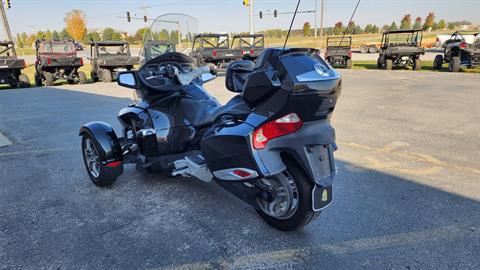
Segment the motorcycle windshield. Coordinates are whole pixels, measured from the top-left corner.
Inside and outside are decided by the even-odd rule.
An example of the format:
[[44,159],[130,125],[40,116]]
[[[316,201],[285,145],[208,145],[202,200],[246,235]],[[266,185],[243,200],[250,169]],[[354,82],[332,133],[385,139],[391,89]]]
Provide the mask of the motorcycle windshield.
[[161,15],[154,19],[150,27],[144,29],[142,46],[140,52],[140,66],[142,66],[149,61],[164,54],[175,52],[181,52],[187,54],[189,49],[191,48],[194,36],[198,33],[198,20],[190,15],[177,13],[170,13]]

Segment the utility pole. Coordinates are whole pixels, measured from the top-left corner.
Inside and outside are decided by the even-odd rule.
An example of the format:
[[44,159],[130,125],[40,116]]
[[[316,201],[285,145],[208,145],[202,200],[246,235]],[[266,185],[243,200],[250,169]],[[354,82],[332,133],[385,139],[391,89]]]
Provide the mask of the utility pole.
[[[13,40],[8,22],[8,21],[5,10],[3,1],[0,1],[0,10],[3,24],[8,40],[13,42]],[[16,52],[13,46],[12,49],[13,56],[16,56]]]
[[314,36],[316,40],[317,36],[317,29],[318,13],[318,0],[315,0],[315,9],[314,18],[315,16],[314,23],[314,28],[315,26],[314,32]]
[[249,26],[250,34],[254,35],[254,4],[254,0],[250,0],[249,3],[249,19],[250,21]]
[[324,22],[324,0],[321,0],[321,12],[320,29],[320,37],[323,38],[324,30],[323,24]]

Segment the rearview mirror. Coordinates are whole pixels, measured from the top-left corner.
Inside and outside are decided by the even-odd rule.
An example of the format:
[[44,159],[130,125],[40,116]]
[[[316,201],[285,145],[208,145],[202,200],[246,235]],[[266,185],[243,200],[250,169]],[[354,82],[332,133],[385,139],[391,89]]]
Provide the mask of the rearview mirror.
[[136,89],[137,84],[135,72],[131,71],[125,71],[127,72],[122,72],[118,74],[117,81],[118,85],[129,88]]

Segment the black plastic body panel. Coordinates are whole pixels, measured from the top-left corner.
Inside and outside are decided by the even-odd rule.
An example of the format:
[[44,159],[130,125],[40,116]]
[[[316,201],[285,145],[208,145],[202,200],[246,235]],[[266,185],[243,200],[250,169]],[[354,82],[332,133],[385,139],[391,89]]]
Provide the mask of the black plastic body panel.
[[112,127],[108,124],[103,122],[95,121],[96,122],[91,122],[85,125],[80,128],[79,135],[83,135],[84,133],[88,133],[101,146],[99,155],[103,164],[109,163],[115,161],[122,161],[123,157],[120,143],[116,134]]

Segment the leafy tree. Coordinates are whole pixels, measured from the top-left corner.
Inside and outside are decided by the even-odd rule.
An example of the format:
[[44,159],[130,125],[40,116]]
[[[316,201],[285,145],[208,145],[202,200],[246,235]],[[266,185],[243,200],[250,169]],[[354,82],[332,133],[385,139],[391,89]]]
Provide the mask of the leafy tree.
[[27,33],[23,32],[22,32],[20,36],[21,39],[25,47],[31,46],[34,43],[31,43],[29,37]]
[[405,14],[401,21],[400,29],[410,29],[411,27],[412,18],[410,14],[406,14],[406,16]]
[[303,34],[305,37],[310,36],[311,26],[309,22],[305,22],[303,25]]
[[438,29],[443,30],[446,28],[446,24],[445,20],[441,19],[438,23]]
[[394,22],[393,21],[389,28],[390,31],[393,31],[398,30],[398,27],[396,23]]
[[334,35],[338,35],[342,33],[344,29],[343,25],[344,24],[340,21],[336,23],[333,30]]
[[141,28],[137,30],[134,36],[135,40],[138,41],[142,41],[145,35],[149,30],[149,28],[143,27],[145,28]]
[[388,25],[384,25],[382,28],[383,31],[388,31],[390,28],[390,26]]
[[364,33],[364,31],[360,25],[357,25],[354,30],[354,34],[360,34]]
[[66,14],[65,20],[66,24],[66,29],[70,36],[76,40],[83,40],[86,34],[86,15],[83,11],[76,9],[74,9]]
[[60,35],[60,39],[64,39],[69,38],[71,37],[66,28],[62,29],[62,30],[59,35]]
[[48,29],[45,33],[44,38],[48,40],[51,40],[52,38],[52,32],[49,30]]
[[347,34],[353,34],[356,27],[356,25],[354,21],[351,21],[348,26],[348,30]]
[[415,25],[414,23],[413,29],[421,29],[422,27],[422,19],[421,17],[417,17],[415,20]]
[[447,28],[450,30],[454,30],[456,26],[455,25],[454,23],[450,22],[447,24]]
[[179,42],[178,37],[178,31],[171,31],[170,34],[170,41],[176,44],[177,43]]
[[435,20],[435,16],[433,12],[430,12],[425,19],[425,22],[423,26],[423,30],[431,30],[429,29],[433,28]]
[[164,29],[160,31],[159,35],[159,39],[162,40],[169,40],[170,38],[169,32],[165,29]]
[[52,33],[52,39],[60,39],[60,35],[55,29]]
[[434,26],[430,29],[434,31],[435,31],[439,29],[439,27],[438,23],[435,22],[433,25]]
[[25,45],[23,40],[22,39],[20,33],[17,33],[16,39],[17,41],[17,46],[21,48],[24,48]]
[[364,32],[367,33],[371,33],[372,29],[372,25],[371,24],[367,24],[364,29]]
[[379,26],[373,25],[371,31],[371,33],[379,33],[380,31],[378,27]]
[[42,31],[38,31],[36,35],[36,39],[44,39],[45,37],[45,33]]

